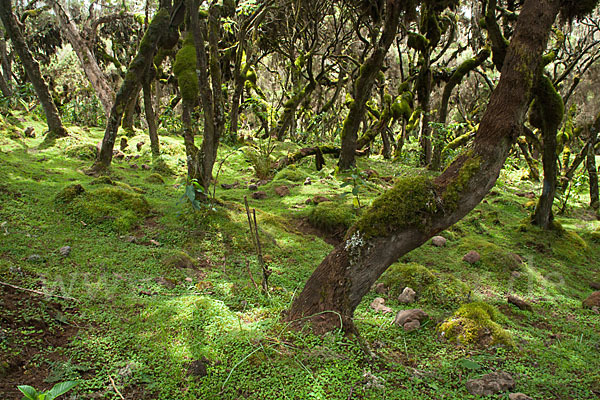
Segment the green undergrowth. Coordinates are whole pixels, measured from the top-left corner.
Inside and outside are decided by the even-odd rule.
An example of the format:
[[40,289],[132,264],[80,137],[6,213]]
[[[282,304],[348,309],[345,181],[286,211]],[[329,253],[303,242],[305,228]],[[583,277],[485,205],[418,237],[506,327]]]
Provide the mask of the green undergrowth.
[[[443,248],[427,243],[402,257],[380,278],[389,291],[383,293],[369,292],[354,314],[362,339],[380,356],[372,361],[364,355],[357,341],[336,332],[318,338],[307,331],[290,332],[281,317],[317,265],[334,248],[303,226],[307,218],[321,230],[346,228],[357,218],[374,221],[373,234],[389,229],[384,215],[368,215],[368,206],[380,192],[412,182],[427,183],[427,172],[376,156],[358,159],[358,171],[374,170],[359,188],[361,210],[353,210],[350,187],[341,187],[349,175],[335,172],[336,159],[326,155],[324,169],[316,171],[311,156],[276,173],[257,188],[267,197],[255,200],[247,185],[259,183],[250,158],[236,147],[223,144],[218,153],[215,207],[196,212],[182,199],[185,173],[185,152],[181,138],[174,134],[161,137],[161,161],[153,161],[145,133],[138,129],[106,177],[94,178],[83,174],[92,161],[84,153],[102,139],[103,130],[70,127],[71,136],[43,150],[38,147],[44,138],[0,138],[0,281],[76,299],[50,299],[61,306],[41,306],[31,300],[35,294],[23,291],[20,309],[1,314],[20,319],[18,328],[3,325],[0,358],[25,369],[18,384],[28,384],[32,376],[43,375],[40,390],[52,386],[52,381],[78,380],[74,398],[119,399],[110,382],[111,377],[124,398],[179,399],[415,399],[470,399],[463,381],[500,369],[516,377],[516,390],[534,398],[597,399],[600,365],[594,347],[599,342],[599,316],[581,307],[581,301],[591,293],[590,282],[600,281],[598,221],[578,218],[585,210],[585,198],[576,197],[566,214],[556,216],[564,229],[546,232],[522,223],[529,216],[522,193],[541,189],[520,179],[521,172],[507,164],[491,194],[465,218],[441,234],[448,240]],[[411,227],[427,226],[429,192],[415,189],[404,204],[386,203],[396,219],[409,214]],[[244,196],[256,214],[263,256],[271,272],[268,296],[260,292],[261,273],[244,206]],[[407,332],[391,323],[397,310],[420,307],[432,317],[415,331]],[[47,347],[40,331],[55,335],[62,326],[76,331],[58,347]],[[406,285],[417,291],[416,304],[399,304],[396,297]],[[506,295],[515,294],[532,304],[533,312],[522,311],[506,302]],[[275,160],[298,149],[297,144],[277,143],[272,154]],[[374,312],[369,306],[374,297],[383,297],[393,313]],[[480,253],[482,260],[472,265],[461,260],[471,249]],[[23,350],[40,343],[45,349],[34,356]],[[274,190],[287,185],[290,194],[280,197]],[[318,195],[333,201],[307,205]],[[59,248],[69,245],[72,250],[68,256],[60,255]],[[469,342],[472,337],[489,339],[489,332],[494,340]],[[393,191],[383,199],[398,200]]]

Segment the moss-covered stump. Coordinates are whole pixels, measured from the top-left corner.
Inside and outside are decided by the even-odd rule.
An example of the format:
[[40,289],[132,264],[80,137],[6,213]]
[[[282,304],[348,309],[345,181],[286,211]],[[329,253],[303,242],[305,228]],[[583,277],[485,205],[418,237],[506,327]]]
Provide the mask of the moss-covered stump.
[[509,333],[502,328],[498,323],[500,314],[494,307],[486,303],[480,302],[473,302],[461,306],[453,315],[438,326],[438,331],[442,339],[455,344],[464,346],[473,345],[479,347],[487,347],[495,345],[503,345],[509,347],[514,346],[513,341]]
[[451,275],[432,271],[419,264],[413,263],[396,263],[391,266],[379,280],[389,289],[390,295],[395,298],[398,297],[405,287],[409,287],[417,292],[417,301],[425,303],[438,304],[455,304],[463,302],[468,298],[470,291],[468,286]]
[[346,230],[353,224],[356,219],[356,215],[350,206],[328,201],[319,203],[312,209],[308,215],[308,220],[310,224],[316,228],[326,232],[335,233]]
[[62,190],[56,197],[56,201],[66,205],[66,212],[76,217],[87,224],[98,224],[120,233],[127,232],[139,224],[150,215],[151,207],[144,197],[131,191],[116,187],[102,187],[94,190],[86,191],[79,185],[72,185]]

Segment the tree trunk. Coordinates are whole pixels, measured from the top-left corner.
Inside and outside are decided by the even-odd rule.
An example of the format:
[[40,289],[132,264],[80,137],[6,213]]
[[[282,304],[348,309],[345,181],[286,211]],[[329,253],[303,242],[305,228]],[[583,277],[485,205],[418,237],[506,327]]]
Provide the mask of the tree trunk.
[[562,99],[555,89],[550,79],[546,76],[541,75],[537,80],[534,91],[535,93],[535,100],[532,107],[530,118],[532,124],[541,129],[543,141],[543,148],[542,161],[544,174],[542,191],[532,218],[532,223],[546,229],[551,229],[553,226],[552,222],[554,218],[552,208],[556,192],[558,175],[557,140],[557,132],[563,117],[564,111],[564,107]]
[[527,142],[519,140],[518,145],[525,159],[530,171],[529,179],[534,182],[539,182],[540,179],[538,166],[536,162],[532,157],[527,147]]
[[499,83],[492,95],[486,112],[481,122],[472,149],[458,158],[437,178],[416,177],[400,180],[394,187],[373,202],[372,206],[347,233],[346,240],[335,248],[316,269],[292,305],[287,318],[297,327],[307,321],[312,322],[314,332],[321,333],[340,327],[340,321],[346,330],[353,330],[352,319],[355,308],[381,274],[401,256],[421,245],[432,236],[460,220],[477,205],[494,185],[512,146],[520,134],[529,102],[535,71],[539,71],[538,66],[559,6],[559,0],[542,1],[526,0],[517,21],[515,32],[509,47]]
[[355,154],[359,125],[364,116],[365,112],[366,104],[370,96],[375,79],[380,70],[389,48],[395,39],[401,10],[401,1],[395,0],[388,0],[386,4],[386,12],[387,16],[381,37],[371,55],[359,69],[359,75],[356,82],[353,101],[349,109],[348,115],[343,124],[341,135],[341,153],[338,165],[340,170],[347,170],[355,165]]
[[595,125],[590,131],[590,145],[587,152],[586,166],[589,178],[590,194],[590,207],[597,212],[599,211],[600,207],[599,186],[598,177],[598,172],[596,164],[596,156],[595,147],[598,140],[598,128],[600,128],[600,118]]
[[151,80],[148,76],[143,83],[143,94],[145,114],[148,127],[151,151],[154,159],[160,156],[159,140],[157,130],[155,113],[153,107]]
[[33,57],[24,39],[20,30],[19,25],[12,11],[12,4],[11,0],[0,0],[0,18],[16,52],[19,56],[28,78],[31,82],[43,108],[45,113],[49,131],[47,139],[52,139],[69,135],[62,124],[57,108],[54,103],[48,87],[41,74],[38,63]]
[[138,101],[139,93],[142,88],[141,82],[139,82],[134,91],[134,92],[126,106],[121,126],[128,136],[134,136],[134,130],[136,110],[136,106],[138,105]]
[[58,18],[62,33],[71,45],[79,60],[85,74],[95,91],[103,107],[106,116],[108,117],[114,100],[114,92],[109,83],[105,75],[98,64],[94,53],[88,41],[83,39],[76,25],[68,14],[60,0],[48,0]]
[[[96,161],[87,173],[92,174],[99,174],[106,170],[110,167],[114,145],[123,114],[127,105],[138,92],[138,86],[153,62],[153,58],[159,42],[164,35],[169,34],[171,27],[168,6],[164,6],[161,0],[161,6],[151,22],[140,44],[138,52],[129,67],[124,80],[117,94],[109,116],[101,148]],[[167,46],[175,44],[168,43]]]
[[11,59],[7,50],[6,43],[4,39],[0,37],[0,59],[2,67],[2,73],[7,87],[10,94],[12,94],[12,66]]

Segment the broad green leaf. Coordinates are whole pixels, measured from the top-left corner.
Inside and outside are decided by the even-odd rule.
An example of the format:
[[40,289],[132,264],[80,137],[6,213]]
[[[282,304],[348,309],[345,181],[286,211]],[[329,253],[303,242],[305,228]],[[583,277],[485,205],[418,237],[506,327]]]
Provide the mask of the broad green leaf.
[[468,369],[475,370],[481,369],[481,365],[471,360],[466,359],[463,359],[459,360],[459,365],[464,368]]
[[57,384],[48,392],[47,393],[47,399],[45,400],[53,400],[57,397],[67,392],[77,385],[78,383],[74,381],[65,381],[67,382],[62,382]]
[[357,198],[354,198],[353,201],[353,205],[356,209],[357,208],[359,207],[359,203]]
[[20,391],[25,395],[25,399],[30,400],[38,400],[38,396],[39,394],[36,389],[30,386],[26,385],[22,385],[17,387],[19,391]]

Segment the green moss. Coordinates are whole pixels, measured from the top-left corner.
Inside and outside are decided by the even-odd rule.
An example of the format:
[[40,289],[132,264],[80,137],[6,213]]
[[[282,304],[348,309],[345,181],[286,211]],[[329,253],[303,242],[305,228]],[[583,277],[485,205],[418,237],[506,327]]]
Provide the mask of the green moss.
[[115,182],[108,176],[99,176],[101,177],[95,179],[90,182],[90,185],[115,185]]
[[196,50],[192,39],[189,38],[184,41],[184,45],[177,53],[173,69],[174,73],[178,80],[178,83],[182,98],[191,103],[196,103],[198,99],[199,87],[198,77],[196,72],[197,68],[196,59]]
[[405,98],[399,97],[391,106],[391,111],[392,115],[395,120],[399,120],[402,118],[408,120],[412,114],[412,110],[409,103]]
[[79,144],[70,146],[65,149],[65,153],[68,157],[72,158],[76,158],[82,160],[94,160],[97,154],[97,150],[95,146],[90,144]]
[[366,237],[372,237],[387,236],[401,229],[410,227],[424,230],[429,224],[432,217],[438,210],[434,184],[431,179],[423,176],[401,178],[394,186],[375,200],[369,210],[367,210],[357,223],[356,228]]
[[537,128],[549,132],[554,132],[558,130],[564,116],[564,104],[562,98],[555,88],[550,78],[545,75],[538,79],[537,83],[534,88],[535,98],[529,118],[531,125]]
[[418,33],[412,32],[410,32],[408,36],[407,45],[411,48],[418,51],[423,51],[429,46],[430,42],[425,36]]
[[166,268],[171,269],[177,268],[182,269],[190,269],[195,268],[195,264],[193,258],[189,256],[186,252],[177,250],[164,257],[161,262]]
[[[481,259],[477,266],[477,268],[497,273],[503,273],[507,277],[511,271],[523,269],[521,263],[512,255],[501,247],[494,243],[490,242],[475,235],[471,235],[462,240],[459,248],[463,254],[473,250],[477,251],[480,255]],[[478,228],[480,225],[481,216],[473,216],[461,221],[460,226],[467,228],[475,226],[475,233],[479,233]]]
[[552,251],[553,255],[566,261],[577,262],[583,262],[589,254],[589,246],[585,240],[575,232],[569,231],[563,229],[560,231],[555,231],[551,233],[550,247]]
[[459,171],[456,177],[452,182],[448,184],[443,195],[444,208],[449,211],[456,209],[461,196],[463,193],[472,177],[477,173],[481,165],[481,160],[479,156],[472,156],[469,152],[465,156],[466,158]]
[[75,196],[69,204],[68,212],[84,222],[88,224],[101,224],[119,232],[127,232],[140,223],[150,214],[151,209],[146,199],[140,195],[123,189],[119,187],[103,187],[93,191],[89,191]]
[[438,326],[438,331],[443,339],[459,345],[474,345],[482,347],[486,347],[494,345],[504,345],[510,347],[515,346],[509,333],[502,328],[498,323],[500,314],[494,307],[486,303],[480,302],[474,302],[462,306],[448,319]]
[[346,205],[332,202],[322,202],[313,208],[308,215],[308,219],[310,224],[322,230],[333,233],[347,230],[353,223],[357,219],[351,207]]
[[61,204],[67,204],[72,202],[76,197],[81,195],[85,193],[85,189],[79,184],[74,184],[66,187],[61,190],[55,197],[55,202]]
[[162,176],[160,174],[156,173],[153,173],[147,177],[146,180],[147,182],[155,184],[164,184],[164,180]]
[[463,302],[469,297],[470,291],[469,287],[449,274],[445,274],[430,270],[420,264],[414,263],[396,263],[389,267],[388,269],[380,279],[389,289],[390,296],[397,297],[405,287],[411,287],[417,294],[417,301],[427,303],[442,305],[455,304]]
[[274,180],[275,181],[287,180],[293,182],[300,182],[305,180],[306,176],[303,172],[297,169],[295,165],[291,165],[281,170],[275,175]]

